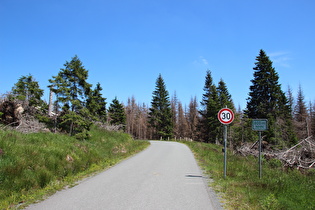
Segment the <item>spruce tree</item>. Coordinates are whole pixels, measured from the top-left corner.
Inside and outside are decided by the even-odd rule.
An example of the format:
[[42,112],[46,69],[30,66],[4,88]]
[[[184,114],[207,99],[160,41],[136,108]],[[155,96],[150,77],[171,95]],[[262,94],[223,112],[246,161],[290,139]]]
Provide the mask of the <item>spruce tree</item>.
[[161,75],[160,73],[156,81],[156,88],[154,92],[153,93],[153,97],[151,103],[151,107],[149,110],[149,124],[150,126],[153,130],[153,138],[157,139],[160,138],[166,139],[167,138],[172,138],[173,134],[172,112],[171,108],[171,104],[169,98],[169,94],[167,90],[163,79]]
[[[223,80],[222,78],[221,78],[218,84],[217,91],[219,100],[220,108],[227,108],[232,109],[235,115],[234,123],[229,128],[230,128],[229,132],[229,136],[234,135],[238,129],[237,127],[238,127],[235,123],[237,121],[239,121],[239,116],[236,112],[232,98],[231,94],[229,92],[226,84]],[[218,139],[222,144],[223,142],[223,125],[221,125],[221,130],[219,133],[219,139]],[[233,143],[232,140],[233,142],[235,138],[229,138],[228,141],[229,143]]]
[[109,107],[108,112],[110,120],[110,124],[115,125],[121,125],[124,129],[126,125],[126,116],[124,106],[123,104],[119,102],[119,100],[115,97]]
[[38,106],[42,106],[45,104],[44,103],[41,98],[43,96],[44,92],[39,86],[38,82],[36,81],[32,75],[27,75],[29,76],[21,76],[18,81],[14,86],[12,89],[12,93],[15,94],[17,99],[25,101],[28,101],[29,105],[30,106],[34,106],[34,107]]
[[267,118],[270,116],[276,117],[286,115],[289,110],[288,100],[286,98],[284,92],[281,90],[281,86],[278,82],[279,78],[278,74],[272,66],[272,62],[263,50],[260,50],[260,54],[256,57],[257,62],[254,64],[257,65],[253,68],[254,72],[254,79],[251,80],[252,84],[250,88],[249,98],[247,100],[247,108],[246,113],[249,118]]
[[80,60],[77,55],[72,58],[70,62],[66,61],[65,65],[64,63],[65,68],[61,68],[57,76],[53,76],[53,79],[48,81],[52,84],[53,90],[57,96],[57,100],[60,105],[64,109],[69,109],[72,111],[76,111],[82,108],[85,104],[89,92],[92,85],[86,82],[88,76],[88,72],[85,68]]
[[247,107],[245,111],[246,116],[253,119],[258,118],[268,119],[269,127],[267,134],[267,140],[275,144],[279,144],[283,139],[288,144],[295,142],[295,137],[293,132],[292,121],[290,110],[289,103],[284,93],[281,89],[281,86],[278,82],[279,78],[278,73],[274,70],[276,69],[272,66],[272,62],[263,50],[260,50],[260,52],[256,59],[255,67],[253,68],[254,72],[254,79],[251,80],[252,84],[250,87],[249,97],[247,100]]
[[199,128],[200,128],[200,136],[201,140],[206,142],[213,143],[218,139],[221,125],[217,118],[217,114],[220,109],[220,105],[219,98],[216,86],[213,84],[213,80],[209,69],[206,74],[204,90],[205,92],[202,97],[200,114],[201,116]]
[[96,121],[97,120],[98,120],[102,122],[106,122],[106,98],[103,97],[101,91],[103,90],[99,82],[97,84],[94,90],[91,90],[88,96],[87,103],[86,105],[89,111]]
[[231,109],[235,111],[235,109],[231,94],[229,92],[225,82],[224,83],[223,79],[220,79],[219,83],[218,84],[217,90],[219,99],[220,106],[221,108],[225,108],[226,107]]
[[60,125],[62,130],[67,130],[70,135],[75,135],[79,138],[84,138],[88,137],[88,131],[91,125],[90,116],[88,109],[86,107],[86,100],[88,97],[91,86],[92,85],[86,82],[88,76],[88,72],[83,65],[78,56],[74,56],[69,63],[67,60],[63,68],[61,68],[57,76],[53,76],[53,79],[48,80],[50,81],[53,92],[57,95],[57,103],[59,107],[62,107],[62,113],[60,119],[61,120]]

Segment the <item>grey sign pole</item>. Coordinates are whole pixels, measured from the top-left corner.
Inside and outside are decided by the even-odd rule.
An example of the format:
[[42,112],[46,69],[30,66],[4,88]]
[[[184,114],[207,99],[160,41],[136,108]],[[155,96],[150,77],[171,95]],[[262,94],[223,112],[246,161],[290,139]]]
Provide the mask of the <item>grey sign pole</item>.
[[227,164],[227,125],[224,125],[224,179],[226,178]]
[[224,178],[226,178],[227,164],[227,125],[233,122],[234,118],[234,114],[232,110],[228,108],[222,108],[218,113],[218,118],[220,122],[224,125]]
[[261,133],[262,131],[266,131],[268,128],[268,120],[266,119],[253,119],[252,122],[252,130],[260,132],[259,133],[259,158],[258,162],[259,166],[259,177],[261,180],[262,176],[262,159],[261,155],[262,149],[262,140]]
[[262,176],[262,159],[261,154],[262,148],[261,135],[261,131],[259,131],[259,177],[261,180]]

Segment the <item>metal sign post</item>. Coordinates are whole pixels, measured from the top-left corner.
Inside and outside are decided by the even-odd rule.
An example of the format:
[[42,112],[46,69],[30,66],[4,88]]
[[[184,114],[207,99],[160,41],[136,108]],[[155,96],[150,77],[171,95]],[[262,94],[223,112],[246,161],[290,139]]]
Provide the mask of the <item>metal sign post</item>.
[[262,176],[262,162],[261,153],[262,149],[261,142],[261,131],[259,131],[259,177],[261,180]]
[[266,119],[253,119],[252,122],[252,130],[257,131],[259,131],[259,163],[259,177],[261,180],[262,176],[262,159],[261,155],[262,149],[261,132],[267,130],[268,128],[268,120]]
[[224,178],[226,178],[227,164],[227,125],[233,122],[234,118],[234,114],[232,110],[227,108],[222,108],[218,113],[218,118],[221,123],[224,124]]
[[224,125],[224,178],[226,178],[227,164],[227,125]]

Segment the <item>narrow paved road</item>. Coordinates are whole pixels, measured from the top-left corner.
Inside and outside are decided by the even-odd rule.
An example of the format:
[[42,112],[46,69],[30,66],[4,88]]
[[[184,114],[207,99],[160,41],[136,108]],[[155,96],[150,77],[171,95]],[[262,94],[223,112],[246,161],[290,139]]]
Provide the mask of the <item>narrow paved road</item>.
[[126,160],[115,166],[93,177],[87,179],[78,185],[72,188],[58,192],[43,202],[30,206],[27,208],[33,210],[37,209],[42,210],[49,209],[53,210],[72,209],[98,209],[129,210],[133,209],[138,210],[167,210],[165,209],[173,210],[177,209],[184,210],[195,210],[220,209],[220,204],[212,195],[208,190],[206,180],[203,176],[198,166],[190,149],[185,145],[180,143],[172,142],[151,141],[151,146],[135,156]]

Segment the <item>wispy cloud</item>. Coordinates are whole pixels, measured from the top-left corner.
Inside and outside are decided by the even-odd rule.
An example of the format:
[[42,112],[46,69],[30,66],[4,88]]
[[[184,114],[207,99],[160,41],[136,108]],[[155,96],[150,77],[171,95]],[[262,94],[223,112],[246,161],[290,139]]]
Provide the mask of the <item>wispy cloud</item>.
[[204,65],[208,65],[209,64],[207,60],[208,59],[203,58],[205,57],[200,56],[200,58],[204,64]]
[[290,65],[289,61],[291,60],[290,53],[291,52],[279,51],[277,52],[269,53],[269,56],[272,62],[275,63],[275,64],[280,66],[289,68],[290,66]]
[[193,62],[195,65],[203,65],[208,66],[209,64],[208,60],[202,56],[198,56],[200,57]]

